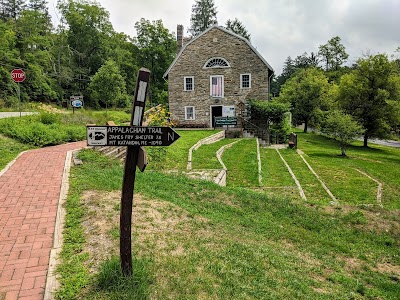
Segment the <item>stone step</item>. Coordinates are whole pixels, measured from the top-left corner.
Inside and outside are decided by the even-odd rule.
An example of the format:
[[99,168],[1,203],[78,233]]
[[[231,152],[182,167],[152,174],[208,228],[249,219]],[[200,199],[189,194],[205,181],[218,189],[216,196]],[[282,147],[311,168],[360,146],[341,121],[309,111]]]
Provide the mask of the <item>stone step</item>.
[[243,132],[243,138],[254,138],[255,137],[254,134],[245,130]]

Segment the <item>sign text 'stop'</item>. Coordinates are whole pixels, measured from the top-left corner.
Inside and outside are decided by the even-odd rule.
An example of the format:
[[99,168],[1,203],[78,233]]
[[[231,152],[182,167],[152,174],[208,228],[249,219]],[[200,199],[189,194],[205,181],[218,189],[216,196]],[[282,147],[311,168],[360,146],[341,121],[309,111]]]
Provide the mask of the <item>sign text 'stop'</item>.
[[25,72],[21,69],[14,69],[11,73],[11,77],[15,83],[16,81],[17,83],[22,82],[26,79]]

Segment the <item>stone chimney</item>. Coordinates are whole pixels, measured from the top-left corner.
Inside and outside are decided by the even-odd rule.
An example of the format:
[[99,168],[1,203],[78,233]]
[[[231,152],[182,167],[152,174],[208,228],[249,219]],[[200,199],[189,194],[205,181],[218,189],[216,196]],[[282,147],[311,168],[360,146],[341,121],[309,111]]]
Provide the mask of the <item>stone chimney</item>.
[[181,50],[183,46],[183,39],[184,39],[183,35],[184,29],[183,25],[179,25],[178,23],[177,28],[177,52],[178,54]]

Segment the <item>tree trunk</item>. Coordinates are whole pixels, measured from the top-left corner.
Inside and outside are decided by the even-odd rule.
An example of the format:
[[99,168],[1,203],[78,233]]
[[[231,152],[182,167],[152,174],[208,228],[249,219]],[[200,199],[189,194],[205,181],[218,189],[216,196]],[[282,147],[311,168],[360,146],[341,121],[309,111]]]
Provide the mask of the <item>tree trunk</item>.
[[364,147],[368,147],[368,136],[366,135],[364,135]]
[[304,133],[307,133],[308,127],[308,119],[306,119],[304,123]]
[[340,154],[344,157],[348,156],[347,155],[346,152],[346,148],[345,147],[341,147],[341,150],[342,154]]

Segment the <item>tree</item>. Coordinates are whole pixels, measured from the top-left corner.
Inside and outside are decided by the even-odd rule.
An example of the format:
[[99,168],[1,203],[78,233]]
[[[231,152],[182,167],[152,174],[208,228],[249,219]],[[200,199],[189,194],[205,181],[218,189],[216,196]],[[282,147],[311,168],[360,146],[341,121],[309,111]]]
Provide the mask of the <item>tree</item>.
[[291,105],[293,118],[296,123],[305,122],[304,132],[307,132],[309,123],[313,118],[317,116],[318,112],[326,106],[327,96],[331,87],[323,71],[315,68],[309,68],[307,69],[299,69],[282,87],[280,95],[277,99],[277,101],[287,103]]
[[96,73],[92,78],[89,87],[90,92],[91,90],[91,97],[96,101],[95,103],[99,105],[107,108],[115,106],[120,100],[126,98],[126,89],[125,82],[116,63],[112,60],[108,60],[99,69]]
[[318,54],[325,63],[325,67],[326,71],[331,70],[338,70],[341,65],[346,61],[349,55],[346,53],[345,48],[341,43],[341,37],[337,36],[331,39],[324,45],[319,46],[319,50]]
[[172,62],[176,54],[176,42],[175,38],[164,26],[161,20],[154,21],[150,21],[142,18],[140,21],[135,24],[137,35],[135,43],[138,48],[137,60],[140,67],[147,67],[151,72],[150,100],[155,102],[155,104],[163,104],[160,96],[163,90],[167,90],[167,84],[163,78],[163,75],[165,71]]
[[290,122],[288,117],[289,113],[290,107],[287,103],[282,103],[275,101],[268,101],[252,100],[250,103],[250,107],[251,123],[256,124],[260,128],[266,128],[269,141],[272,133],[277,140],[286,141],[290,131],[291,127]]
[[279,76],[273,78],[271,86],[271,91],[274,96],[278,96],[280,92],[282,86],[296,71],[300,69],[313,68],[317,68],[319,61],[318,56],[314,52],[310,52],[310,57],[307,52],[302,53],[304,54],[299,55],[293,60],[290,56],[285,60],[282,72]]
[[11,19],[17,20],[17,19],[21,13],[26,7],[25,0],[1,0],[0,3],[0,18],[4,20]]
[[213,0],[195,0],[195,4],[192,6],[191,23],[191,27],[187,30],[192,36],[196,36],[204,31],[210,27],[217,24],[217,11]]
[[350,73],[342,76],[339,88],[339,102],[344,110],[351,115],[365,128],[364,137],[364,146],[368,147],[368,139],[372,137],[385,138],[390,131],[390,124],[389,120],[394,119],[391,117],[394,112],[391,108],[390,101],[400,101],[400,93],[399,74],[394,71],[394,63],[389,61],[388,57],[384,54],[379,54],[372,56],[372,55],[362,58],[357,61],[356,68]]
[[250,35],[245,27],[242,22],[241,22],[236,18],[233,20],[228,19],[226,22],[226,28],[250,41]]
[[62,51],[68,51],[70,56],[73,58],[72,63],[72,67],[76,78],[72,83],[74,84],[70,88],[70,93],[81,93],[85,91],[90,81],[90,77],[94,75],[107,58],[107,54],[109,46],[109,40],[114,31],[109,18],[109,13],[96,2],[84,0],[70,1],[65,0],[58,3],[58,7],[62,14],[62,22],[67,23],[68,27],[65,31],[67,44]]
[[348,145],[356,140],[359,136],[363,134],[363,130],[362,126],[355,121],[351,115],[346,114],[341,111],[336,110],[329,111],[328,115],[322,126],[321,131],[325,134],[334,139],[338,141],[341,149],[341,156],[347,156],[346,151]]

